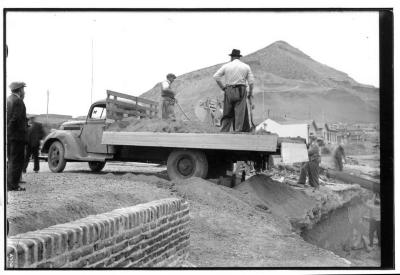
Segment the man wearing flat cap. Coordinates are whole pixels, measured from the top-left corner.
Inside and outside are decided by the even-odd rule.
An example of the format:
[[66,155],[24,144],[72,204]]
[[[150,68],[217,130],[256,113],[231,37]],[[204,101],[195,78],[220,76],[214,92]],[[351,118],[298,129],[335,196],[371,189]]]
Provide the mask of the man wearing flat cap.
[[171,85],[177,77],[174,74],[170,73],[166,75],[166,80],[161,83],[162,111],[162,119],[168,119],[175,120],[175,111],[174,109],[176,100],[175,97],[176,93],[175,91],[171,89]]
[[[233,130],[237,132],[246,132],[250,131],[250,127],[249,118],[247,112],[247,97],[253,97],[254,76],[251,70],[250,66],[240,61],[240,57],[242,56],[239,49],[233,49],[230,55],[231,57],[231,62],[223,65],[213,76],[218,85],[224,92],[224,100],[223,115],[221,119],[221,132],[229,132],[232,124],[233,124]],[[249,91],[247,95],[247,84],[249,87]],[[224,81],[221,80],[224,76]]]
[[298,181],[298,185],[299,184],[305,185],[306,180],[306,176],[308,176],[309,185],[317,189],[319,188],[319,165],[321,161],[320,150],[319,148],[322,143],[322,139],[318,138],[314,135],[310,134],[309,138],[309,142],[308,151],[309,162],[303,163],[300,172],[300,176]]
[[8,160],[7,177],[7,187],[8,191],[24,191],[25,189],[20,187],[19,183],[24,164],[24,159],[26,136],[27,121],[25,105],[23,101],[25,94],[24,87],[26,87],[25,83],[21,82],[14,82],[9,85],[9,87],[12,93],[7,99],[7,156]]

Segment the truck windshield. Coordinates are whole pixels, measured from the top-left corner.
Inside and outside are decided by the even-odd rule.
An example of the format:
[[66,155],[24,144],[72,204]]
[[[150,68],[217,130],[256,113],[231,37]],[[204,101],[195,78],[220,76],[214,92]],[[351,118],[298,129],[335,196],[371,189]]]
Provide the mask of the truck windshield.
[[97,106],[93,107],[90,117],[90,118],[95,119],[106,119],[106,108],[103,106]]

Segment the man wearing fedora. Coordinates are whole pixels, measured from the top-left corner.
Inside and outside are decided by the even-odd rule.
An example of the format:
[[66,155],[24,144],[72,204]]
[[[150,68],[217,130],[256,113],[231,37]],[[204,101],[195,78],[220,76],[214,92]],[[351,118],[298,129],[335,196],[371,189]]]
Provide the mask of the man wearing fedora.
[[171,89],[171,85],[177,77],[174,74],[170,73],[166,75],[166,80],[161,83],[161,87],[162,107],[161,105],[162,111],[162,119],[168,119],[175,120],[175,115],[174,106],[176,101],[175,96],[176,92]]
[[25,105],[23,101],[25,94],[24,87],[26,87],[25,82],[14,82],[9,85],[9,87],[12,93],[7,99],[7,157],[8,161],[7,176],[7,187],[8,191],[24,191],[25,189],[19,186],[19,184],[24,164],[25,150],[26,134],[27,122]]
[[[223,65],[213,76],[218,85],[224,92],[224,101],[223,114],[221,120],[221,132],[229,132],[232,124],[233,124],[233,130],[237,132],[246,132],[250,131],[249,117],[247,111],[247,103],[246,99],[253,96],[254,76],[251,70],[250,66],[239,60],[242,56],[239,49],[233,49],[230,55],[231,57],[231,62]],[[246,88],[248,84],[249,90],[248,95]],[[222,81],[222,77],[224,77],[224,81]]]

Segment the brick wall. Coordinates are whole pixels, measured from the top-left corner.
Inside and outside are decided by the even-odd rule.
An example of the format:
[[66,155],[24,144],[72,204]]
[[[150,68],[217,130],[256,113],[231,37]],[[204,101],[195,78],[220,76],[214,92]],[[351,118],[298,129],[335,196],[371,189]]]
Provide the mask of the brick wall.
[[7,238],[6,269],[17,268],[110,268],[133,267],[154,267],[179,266],[185,261],[188,255],[189,243],[189,207],[186,201],[176,198],[170,198],[116,210],[102,214],[91,216],[69,223],[57,225],[41,230],[24,233]]

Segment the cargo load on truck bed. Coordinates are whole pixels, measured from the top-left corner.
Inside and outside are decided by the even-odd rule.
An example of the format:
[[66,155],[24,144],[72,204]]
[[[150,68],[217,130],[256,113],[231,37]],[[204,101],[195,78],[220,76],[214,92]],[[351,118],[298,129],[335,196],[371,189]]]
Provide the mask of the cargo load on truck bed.
[[120,131],[129,132],[153,132],[176,133],[216,133],[220,132],[219,128],[212,126],[202,122],[196,121],[182,121],[180,120],[176,121],[164,120],[156,118],[150,119],[138,119],[134,117],[130,117],[120,120],[116,121],[110,124],[105,130],[108,131],[122,132]]

